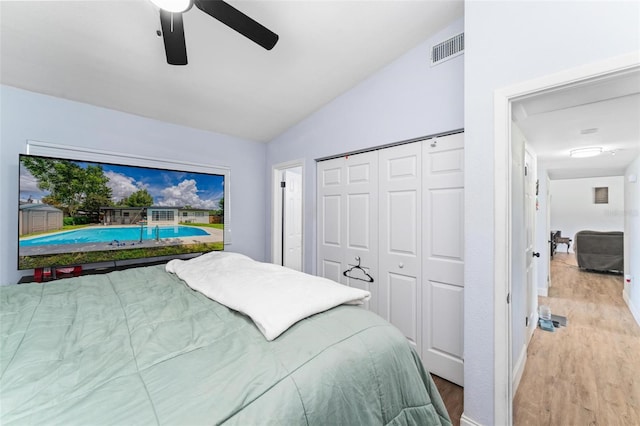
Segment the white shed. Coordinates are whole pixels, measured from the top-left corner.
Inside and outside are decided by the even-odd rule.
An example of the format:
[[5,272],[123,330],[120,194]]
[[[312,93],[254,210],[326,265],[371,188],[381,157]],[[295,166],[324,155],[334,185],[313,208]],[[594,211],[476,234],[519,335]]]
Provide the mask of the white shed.
[[34,203],[26,203],[19,206],[19,235],[23,235],[38,232],[60,230],[63,226],[63,211],[48,204]]

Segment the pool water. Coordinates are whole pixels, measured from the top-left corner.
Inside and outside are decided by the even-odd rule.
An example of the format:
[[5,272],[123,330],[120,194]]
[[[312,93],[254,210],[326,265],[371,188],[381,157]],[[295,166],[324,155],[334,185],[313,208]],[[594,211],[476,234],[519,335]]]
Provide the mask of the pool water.
[[[119,242],[126,241],[140,241],[141,235],[141,227],[115,227],[107,226],[102,228],[86,228],[50,235],[20,240],[19,245],[22,247],[46,245],[97,243],[103,242],[110,243],[116,240]],[[184,226],[170,226],[168,227],[158,227],[160,239],[169,238],[174,238],[209,235],[207,232],[199,228]],[[144,226],[142,229],[142,240],[152,240],[156,239],[156,227],[150,227]]]

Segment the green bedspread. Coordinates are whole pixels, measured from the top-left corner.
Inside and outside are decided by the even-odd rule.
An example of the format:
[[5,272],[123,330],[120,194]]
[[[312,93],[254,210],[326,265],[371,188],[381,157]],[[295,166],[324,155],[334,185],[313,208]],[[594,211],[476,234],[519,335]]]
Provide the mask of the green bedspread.
[[297,323],[277,339],[269,343],[249,319],[193,291],[161,265],[45,283],[0,287],[0,424],[81,425],[111,424],[122,425],[276,424],[285,425],[405,425],[451,424],[436,388],[403,336],[383,319],[359,307],[341,306]]

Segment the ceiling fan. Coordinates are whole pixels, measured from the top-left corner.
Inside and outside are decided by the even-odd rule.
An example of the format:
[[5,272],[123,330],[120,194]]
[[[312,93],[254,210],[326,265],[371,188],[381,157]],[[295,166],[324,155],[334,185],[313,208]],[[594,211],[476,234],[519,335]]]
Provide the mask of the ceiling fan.
[[170,65],[187,65],[187,58],[182,13],[186,12],[194,5],[199,9],[243,35],[269,51],[274,47],[278,40],[279,36],[259,23],[222,0],[152,0],[150,1],[160,8],[160,19],[167,61]]

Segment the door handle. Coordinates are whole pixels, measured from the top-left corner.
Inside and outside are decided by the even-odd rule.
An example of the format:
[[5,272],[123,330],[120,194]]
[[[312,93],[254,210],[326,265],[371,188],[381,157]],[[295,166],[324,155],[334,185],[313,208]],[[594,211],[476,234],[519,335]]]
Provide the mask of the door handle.
[[540,253],[538,252],[534,252],[532,253],[533,257],[538,257],[538,258],[540,257]]

